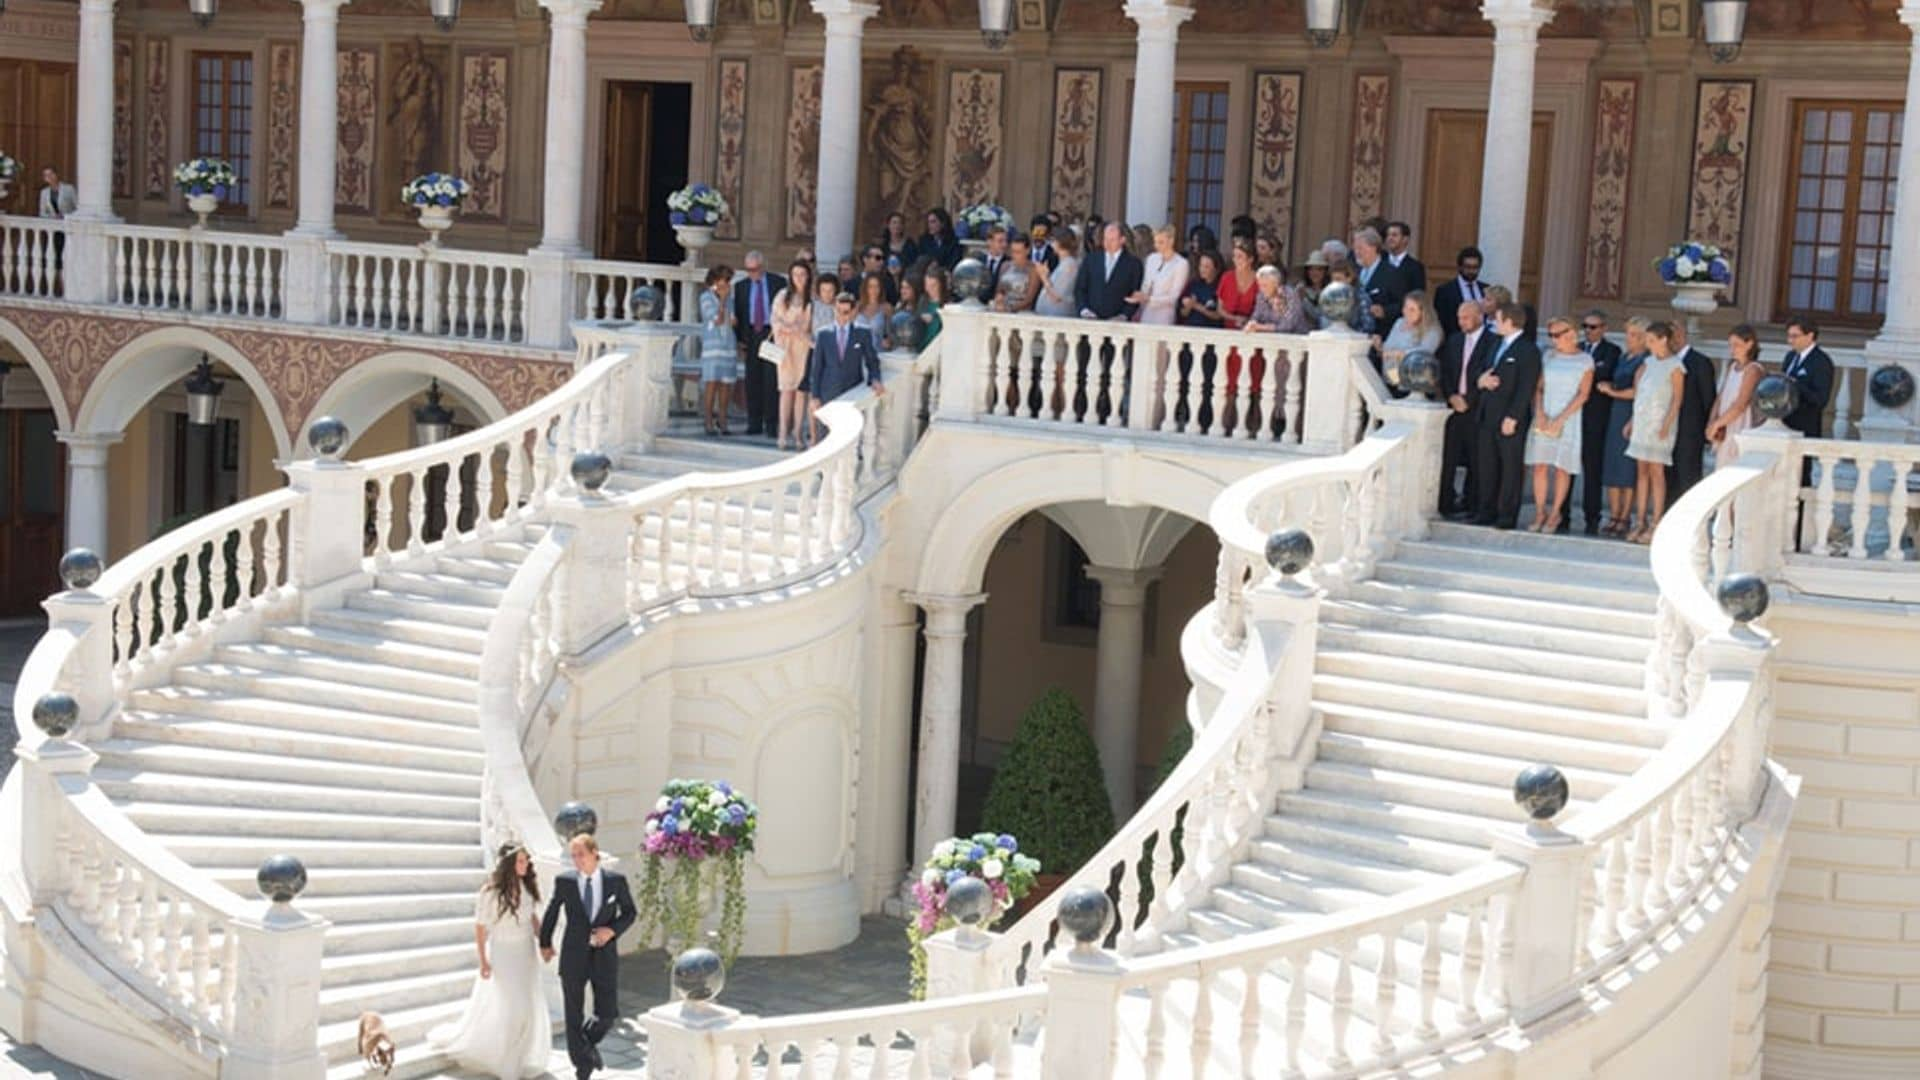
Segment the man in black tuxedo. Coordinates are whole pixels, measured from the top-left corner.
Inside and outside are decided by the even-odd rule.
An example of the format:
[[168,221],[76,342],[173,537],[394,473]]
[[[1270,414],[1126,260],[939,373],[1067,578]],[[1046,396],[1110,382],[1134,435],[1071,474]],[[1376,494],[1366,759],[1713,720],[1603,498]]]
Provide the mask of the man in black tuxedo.
[[[1582,412],[1582,503],[1585,535],[1597,536],[1604,503],[1603,472],[1607,428],[1611,418],[1614,399],[1596,390],[1590,394]],[[1593,361],[1593,385],[1611,384],[1615,368],[1623,355],[1619,346],[1607,340],[1608,318],[1604,311],[1595,308],[1585,315],[1581,323],[1583,349]],[[1562,518],[1561,531],[1565,531],[1571,514]]]
[[1410,254],[1411,226],[1404,222],[1395,221],[1388,224],[1384,237],[1388,262],[1398,273],[1404,286],[1404,292],[1425,291],[1427,287],[1427,273],[1423,263]]
[[778,418],[776,366],[759,359],[758,350],[771,333],[771,307],[774,299],[787,283],[783,276],[765,271],[763,254],[756,250],[747,252],[742,263],[746,275],[733,287],[734,327],[736,339],[744,355],[745,375],[749,435],[771,434]]
[[1684,370],[1683,393],[1677,416],[1671,466],[1667,467],[1667,507],[1673,506],[1703,476],[1707,426],[1710,421],[1717,392],[1716,366],[1713,360],[1688,344],[1684,323],[1675,321],[1673,340]]
[[1443,316],[1458,309],[1461,303],[1468,301],[1481,302],[1485,300],[1485,288],[1479,283],[1479,275],[1484,261],[1482,252],[1476,247],[1468,246],[1461,249],[1456,258],[1456,276],[1438,286],[1434,294],[1436,311]]
[[1370,227],[1363,227],[1354,234],[1351,250],[1355,267],[1355,282],[1375,320],[1375,332],[1383,339],[1388,336],[1400,316],[1402,304],[1407,289],[1399,272],[1386,259],[1381,235]]
[[[1439,513],[1452,520],[1472,515],[1476,502],[1475,454],[1477,423],[1475,412],[1482,393],[1477,377],[1489,367],[1498,339],[1485,327],[1483,311],[1476,300],[1457,304],[1454,311],[1459,332],[1449,335],[1438,350],[1442,391],[1450,411],[1443,430],[1442,476],[1439,495]],[[1463,469],[1466,473],[1463,489],[1456,491],[1456,472]]]
[[1825,412],[1832,394],[1835,374],[1833,361],[1818,343],[1819,327],[1805,316],[1796,316],[1786,323],[1786,335],[1791,352],[1783,359],[1782,374],[1798,386],[1799,396],[1797,407],[1782,421],[1790,428],[1810,438],[1822,438]]
[[1476,476],[1478,503],[1475,523],[1507,530],[1517,528],[1524,477],[1524,450],[1530,424],[1535,391],[1541,377],[1542,361],[1538,345],[1522,331],[1527,312],[1518,304],[1510,301],[1497,308],[1493,326],[1500,339],[1488,368],[1476,380],[1481,392],[1477,412],[1477,455]]
[[[636,910],[625,876],[601,865],[596,840],[588,833],[572,838],[568,848],[575,869],[559,874],[539,932],[542,959],[551,960],[555,953],[552,941],[556,923],[563,909],[566,913],[566,926],[559,953],[569,1057],[580,1080],[604,1066],[597,1046],[617,1020],[618,937],[636,921]],[[585,1019],[584,998],[588,986],[593,990],[594,1017]]]

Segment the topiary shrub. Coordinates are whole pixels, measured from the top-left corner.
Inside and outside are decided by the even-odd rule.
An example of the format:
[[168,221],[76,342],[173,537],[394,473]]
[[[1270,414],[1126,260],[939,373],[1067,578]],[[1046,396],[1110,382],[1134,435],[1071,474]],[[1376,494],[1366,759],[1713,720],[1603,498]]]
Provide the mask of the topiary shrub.
[[1193,729],[1184,717],[1176,717],[1170,729],[1162,750],[1150,791],[1156,791],[1174,771],[1191,748],[1193,740]]
[[1047,689],[1025,714],[991,784],[982,814],[983,830],[1017,836],[1023,852],[1040,860],[1045,874],[1071,875],[1111,837],[1115,825],[1096,746],[1075,700],[1058,687]]

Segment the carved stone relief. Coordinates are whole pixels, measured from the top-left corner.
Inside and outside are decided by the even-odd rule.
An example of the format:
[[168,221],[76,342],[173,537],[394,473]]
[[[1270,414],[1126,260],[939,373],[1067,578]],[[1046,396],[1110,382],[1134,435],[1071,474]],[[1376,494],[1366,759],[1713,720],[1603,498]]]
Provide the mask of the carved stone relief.
[[1095,163],[1097,156],[1103,73],[1100,69],[1062,68],[1056,71],[1048,208],[1061,213],[1069,220],[1080,220],[1092,213],[1095,203]]
[[376,111],[377,93],[377,55],[372,48],[349,47],[338,50],[337,99],[338,122],[335,201],[338,211],[369,214],[373,209],[375,138],[378,126]]
[[934,117],[932,103],[936,100],[932,65],[910,46],[901,46],[885,62],[868,64],[863,115],[863,166],[861,170],[858,219],[861,235],[875,235],[890,212],[901,212],[914,222],[934,202],[935,188],[933,171]]
[[269,46],[266,140],[267,147],[264,191],[266,207],[288,207],[293,205],[295,142],[295,130],[297,111],[297,66],[298,46],[292,42],[273,42]]
[[488,220],[505,220],[506,208],[508,126],[509,58],[504,51],[472,52],[463,56],[460,112],[458,132],[459,148],[458,173],[472,185],[472,196],[462,212],[464,216]]
[[719,105],[717,119],[716,157],[713,186],[726,200],[732,212],[717,228],[716,236],[722,239],[739,239],[740,223],[745,211],[745,145],[748,99],[748,62],[744,59],[725,59],[719,63]]
[[169,65],[168,41],[163,38],[147,38],[145,53],[143,117],[144,121],[142,191],[147,198],[166,198],[171,188],[171,168],[168,141],[168,117],[170,105],[168,85]]
[[1004,73],[996,70],[957,69],[949,73],[948,114],[944,146],[945,203],[951,211],[985,201],[1002,201],[1000,192],[1003,142],[1002,96]]
[[428,43],[417,37],[407,41],[386,44],[387,88],[383,113],[377,206],[382,214],[402,215],[408,212],[400,201],[399,189],[411,178],[429,172],[448,172],[455,167],[447,146],[448,84],[451,54],[450,46]]
[[790,72],[790,95],[785,153],[786,205],[784,219],[787,238],[811,240],[815,225],[818,175],[818,150],[820,110],[821,65],[796,65]]

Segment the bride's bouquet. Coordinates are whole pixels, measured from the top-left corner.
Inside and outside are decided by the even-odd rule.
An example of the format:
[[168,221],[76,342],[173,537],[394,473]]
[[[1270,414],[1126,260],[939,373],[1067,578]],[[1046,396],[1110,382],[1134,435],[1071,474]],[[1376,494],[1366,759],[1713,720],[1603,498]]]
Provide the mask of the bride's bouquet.
[[758,812],[752,802],[725,781],[669,780],[645,822],[643,848],[646,863],[637,900],[641,941],[652,943],[657,937],[671,958],[683,949],[698,945],[701,925],[716,890],[722,903],[716,948],[727,965],[737,956],[744,936],[744,856],[752,851]]

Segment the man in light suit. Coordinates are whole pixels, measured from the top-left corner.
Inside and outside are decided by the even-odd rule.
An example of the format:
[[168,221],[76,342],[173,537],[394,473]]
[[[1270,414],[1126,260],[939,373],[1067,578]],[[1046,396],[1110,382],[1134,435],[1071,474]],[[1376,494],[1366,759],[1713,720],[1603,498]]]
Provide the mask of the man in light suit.
[[743,259],[744,275],[732,289],[735,340],[743,352],[749,435],[771,434],[777,422],[778,413],[777,380],[774,366],[758,358],[758,350],[771,333],[771,311],[773,300],[788,284],[782,275],[766,271],[762,253],[755,250],[746,253]]
[[[1604,502],[1602,481],[1606,435],[1614,399],[1595,390],[1590,395],[1582,411],[1582,501],[1585,535],[1597,536]],[[1593,361],[1593,385],[1611,384],[1615,368],[1622,357],[1622,349],[1607,339],[1608,317],[1604,311],[1595,309],[1586,313],[1581,323],[1583,349]],[[1561,531],[1567,531],[1570,515],[1563,517]]]
[[42,171],[43,186],[39,194],[39,218],[62,219],[71,216],[77,208],[77,194],[73,185],[63,181],[54,167],[48,165]]
[[[580,1080],[586,1080],[593,1071],[604,1067],[597,1046],[619,1017],[617,1002],[618,954],[617,938],[634,923],[638,915],[625,876],[601,865],[597,844],[592,834],[579,834],[568,843],[574,869],[558,875],[539,933],[542,959],[554,958],[553,935],[562,910],[566,915],[566,926],[559,953],[569,1057]],[[587,988],[592,987],[595,1013],[591,1019],[585,1017],[584,999]]]
[[[1441,389],[1450,410],[1443,431],[1442,476],[1439,498],[1439,512],[1450,520],[1472,516],[1478,493],[1475,471],[1477,408],[1482,392],[1477,378],[1488,369],[1499,339],[1484,325],[1484,316],[1478,301],[1463,301],[1455,306],[1458,332],[1446,337],[1436,355],[1441,369]],[[1463,488],[1456,492],[1456,473],[1464,469],[1466,474]]]
[[817,333],[806,379],[806,389],[818,403],[826,403],[866,382],[878,395],[884,393],[880,363],[876,347],[867,328],[852,325],[857,305],[852,293],[842,291],[835,300],[835,322]]
[[1497,308],[1493,327],[1501,338],[1489,367],[1476,380],[1482,392],[1477,409],[1477,453],[1476,478],[1478,501],[1475,523],[1507,530],[1516,529],[1522,496],[1525,445],[1532,416],[1533,401],[1542,370],[1541,352],[1532,338],[1524,334],[1525,309],[1510,300]]

